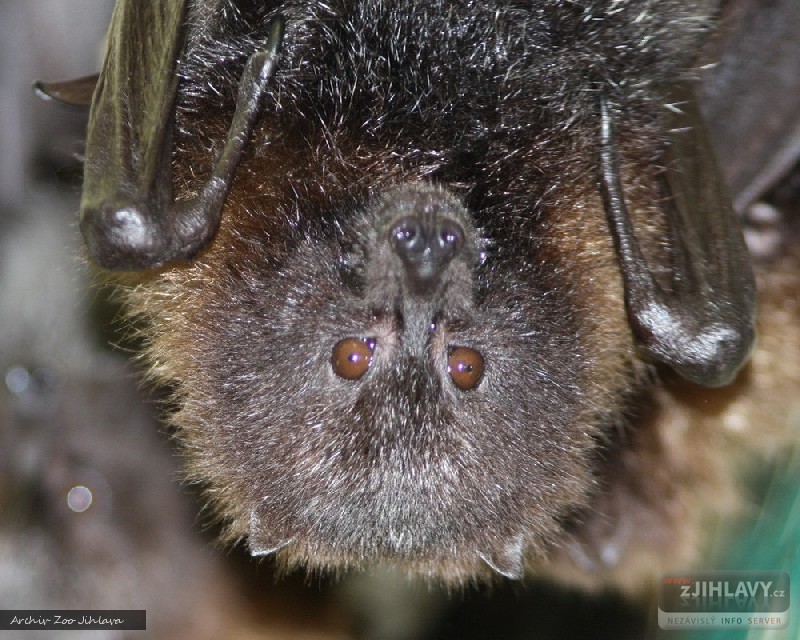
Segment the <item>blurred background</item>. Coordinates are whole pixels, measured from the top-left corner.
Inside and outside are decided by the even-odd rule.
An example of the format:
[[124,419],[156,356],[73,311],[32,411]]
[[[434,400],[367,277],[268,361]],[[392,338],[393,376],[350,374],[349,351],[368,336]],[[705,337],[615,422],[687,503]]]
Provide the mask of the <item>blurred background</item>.
[[[113,4],[112,0],[0,0],[0,389],[0,608],[147,609],[148,632],[90,632],[90,638],[258,638],[415,640],[429,638],[656,638],[656,609],[609,594],[589,596],[546,583],[504,584],[449,594],[384,572],[333,579],[295,575],[277,579],[269,562],[255,563],[240,549],[220,550],[213,545],[214,533],[190,489],[181,484],[178,460],[158,421],[159,401],[139,388],[123,332],[114,324],[115,308],[108,291],[94,282],[81,257],[77,219],[80,165],[86,113],[37,100],[30,89],[33,79],[61,80],[93,73],[99,68],[103,39]],[[753,516],[724,537],[731,539],[716,566],[736,568],[787,568],[796,562],[800,509],[797,499],[796,463],[787,456],[753,481]],[[30,632],[14,638],[51,638],[55,633]],[[85,634],[61,631],[58,638],[81,638]],[[798,193],[797,183],[784,183],[786,193]]]

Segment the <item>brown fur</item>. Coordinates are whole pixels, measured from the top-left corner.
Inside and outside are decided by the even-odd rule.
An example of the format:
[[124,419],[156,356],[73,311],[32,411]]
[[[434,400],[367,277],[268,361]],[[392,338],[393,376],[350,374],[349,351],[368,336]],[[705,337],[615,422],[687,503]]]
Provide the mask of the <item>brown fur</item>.
[[[772,312],[785,307],[790,282],[788,268],[761,274],[762,339],[752,364],[728,390],[702,392],[681,382],[654,383],[653,367],[641,358],[627,321],[618,264],[597,186],[598,129],[596,81],[608,79],[630,116],[621,127],[625,191],[648,257],[664,263],[666,250],[660,241],[666,226],[658,164],[663,149],[663,84],[688,71],[678,52],[696,42],[704,12],[668,2],[663,14],[644,11],[656,36],[682,25],[669,50],[638,50],[638,3],[622,3],[620,34],[601,23],[600,32],[576,35],[575,54],[544,54],[545,60],[524,68],[520,78],[501,66],[510,85],[507,96],[485,105],[484,82],[497,79],[474,62],[443,70],[440,59],[431,63],[430,73],[441,77],[418,112],[388,109],[375,115],[382,97],[368,86],[387,78],[369,75],[369,63],[398,53],[379,44],[316,32],[328,23],[304,17],[289,25],[289,46],[250,153],[241,163],[215,241],[191,262],[149,274],[129,292],[130,311],[145,318],[152,379],[174,385],[177,410],[170,417],[185,445],[191,476],[207,485],[207,496],[226,523],[230,541],[248,537],[254,550],[282,547],[278,558],[288,566],[349,567],[384,562],[456,583],[491,574],[487,565],[510,566],[523,550],[532,565],[566,578],[599,585],[609,580],[631,588],[670,566],[683,569],[697,558],[703,530],[710,520],[737,507],[735,479],[741,452],[756,440],[750,428],[770,388],[796,389],[797,375],[793,369],[777,375],[769,360],[800,343],[795,320]],[[402,340],[390,314],[373,316],[336,276],[352,245],[369,256],[379,252],[381,240],[374,237],[379,196],[397,185],[443,185],[474,217],[476,250],[485,241],[489,266],[470,265],[481,293],[437,310],[453,321],[444,336],[479,346],[488,356],[482,387],[471,394],[454,394],[430,363],[375,365],[378,382],[343,384],[331,376],[328,351],[338,336],[379,336],[389,353]],[[174,161],[176,192],[188,197],[202,182],[210,165],[208,148],[219,148],[230,113],[230,71],[220,71],[211,30],[196,34],[184,68]],[[583,92],[559,88],[559,74],[548,72],[547,55],[566,73],[595,62]],[[482,40],[452,36],[440,46],[454,54],[497,37],[476,17]],[[446,85],[447,73],[477,73],[474,96],[467,97]],[[621,37],[643,75],[632,79],[612,42]],[[326,46],[353,57],[336,70],[323,68]],[[365,3],[365,14],[386,18],[382,3]],[[209,103],[208,86],[219,89],[225,109]],[[542,73],[540,101],[524,92]],[[440,53],[433,42],[414,43],[434,58]],[[542,3],[559,18],[566,20],[570,9]],[[301,45],[321,39],[319,50]],[[518,337],[536,334],[537,344]],[[334,2],[327,10],[348,11]]]

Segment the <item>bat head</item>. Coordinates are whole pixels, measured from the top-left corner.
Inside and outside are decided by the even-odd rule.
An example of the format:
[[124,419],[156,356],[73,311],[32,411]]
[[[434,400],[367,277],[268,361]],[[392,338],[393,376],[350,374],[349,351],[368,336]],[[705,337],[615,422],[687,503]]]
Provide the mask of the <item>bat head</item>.
[[[594,475],[597,446],[618,418],[639,366],[625,314],[622,283],[597,184],[598,108],[595,80],[617,86],[631,113],[627,157],[639,173],[630,195],[644,240],[662,229],[647,190],[655,181],[649,161],[658,145],[657,80],[671,75],[679,51],[697,38],[693,29],[672,30],[697,12],[671,2],[656,14],[629,3],[593,22],[590,8],[546,1],[521,8],[509,3],[390,6],[391,2],[242,4],[234,13],[198,7],[181,67],[173,161],[179,193],[191,194],[210,169],[207,150],[221,147],[237,91],[230,58],[241,62],[264,41],[268,23],[280,8],[287,22],[280,60],[250,147],[238,168],[216,237],[191,263],[162,269],[131,293],[131,304],[149,320],[150,357],[156,375],[175,384],[178,408],[173,419],[183,435],[193,474],[208,483],[210,496],[228,522],[230,538],[245,538],[254,555],[275,553],[289,565],[338,566],[383,561],[456,582],[490,570],[518,577],[528,556],[542,556],[565,535],[567,522],[590,501],[599,481]],[[671,34],[665,51],[638,32]],[[634,62],[621,65],[620,50]]]
[[329,563],[353,562],[360,558],[403,558],[412,563],[453,562],[473,566],[482,557],[505,573],[519,574],[526,542],[542,545],[542,535],[558,529],[558,518],[581,499],[581,490],[588,481],[582,459],[591,442],[584,426],[588,417],[581,385],[585,357],[571,303],[555,291],[546,268],[488,261],[483,240],[465,206],[443,187],[415,182],[390,189],[348,216],[346,232],[322,229],[305,235],[275,269],[266,258],[251,275],[250,284],[226,294],[237,300],[234,313],[214,319],[226,325],[225,336],[213,335],[206,376],[226,414],[210,418],[223,429],[214,447],[227,476],[231,468],[240,473],[238,493],[249,507],[249,544],[254,553],[268,553],[283,545]]

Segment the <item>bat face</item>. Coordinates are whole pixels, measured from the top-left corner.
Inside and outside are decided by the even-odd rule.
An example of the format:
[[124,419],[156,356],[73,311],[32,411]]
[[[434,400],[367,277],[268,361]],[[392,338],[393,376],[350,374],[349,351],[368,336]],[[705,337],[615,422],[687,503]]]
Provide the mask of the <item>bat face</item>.
[[[253,269],[242,277],[220,274],[224,290],[203,290],[205,322],[225,330],[191,348],[192,355],[206,362],[187,395],[185,414],[199,415],[210,428],[201,455],[246,510],[250,549],[260,554],[287,544],[310,557],[338,563],[367,558],[405,558],[417,563],[461,563],[472,571],[482,555],[507,573],[519,573],[525,544],[541,547],[558,526],[557,519],[583,500],[582,492],[590,482],[585,457],[591,446],[591,403],[580,383],[599,368],[580,339],[581,320],[570,298],[549,292],[552,279],[541,266],[481,263],[481,240],[466,209],[443,188],[411,183],[393,190],[348,217],[346,233],[326,230],[304,235],[277,266],[257,245],[245,261]],[[448,265],[438,265],[429,281],[417,282],[417,268],[404,263],[405,252],[393,245],[394,234],[414,220],[417,238],[431,235],[424,225],[460,227],[464,242]],[[234,303],[216,306],[217,294]]]
[[[98,85],[90,127],[82,224],[92,254],[102,265],[126,269],[155,266],[129,294],[132,311],[146,317],[152,375],[174,385],[177,410],[172,418],[186,445],[193,476],[204,481],[232,539],[246,538],[253,555],[277,554],[284,563],[323,567],[386,562],[456,583],[491,571],[520,577],[528,558],[544,559],[571,534],[606,483],[607,447],[656,361],[692,381],[715,386],[729,382],[746,358],[752,338],[752,281],[739,233],[717,189],[718,179],[705,155],[699,123],[674,118],[668,104],[702,38],[708,3],[661,2],[657,11],[636,3],[395,3],[369,1],[325,3],[196,3],[185,10],[188,32],[180,43],[177,87],[114,93]],[[155,18],[137,4],[122,3],[115,18],[118,37]],[[130,52],[112,39],[103,77],[122,82]],[[104,167],[118,151],[122,169]],[[673,138],[671,131],[691,131],[692,138]],[[185,20],[181,3],[174,24]]]

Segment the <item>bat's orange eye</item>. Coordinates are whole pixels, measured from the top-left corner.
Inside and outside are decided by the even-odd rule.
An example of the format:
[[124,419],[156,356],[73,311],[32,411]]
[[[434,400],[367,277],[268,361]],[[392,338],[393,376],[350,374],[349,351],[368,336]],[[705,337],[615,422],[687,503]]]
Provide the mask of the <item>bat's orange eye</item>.
[[360,339],[351,337],[339,341],[334,345],[331,362],[334,372],[339,376],[348,380],[356,380],[363,376],[369,368],[375,346],[375,339]]
[[456,347],[449,353],[447,370],[454,384],[461,390],[470,390],[477,387],[482,377],[484,369],[484,360],[481,354],[477,351],[473,349],[465,347]]

